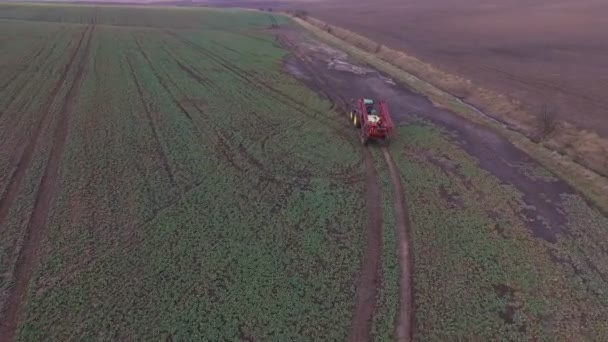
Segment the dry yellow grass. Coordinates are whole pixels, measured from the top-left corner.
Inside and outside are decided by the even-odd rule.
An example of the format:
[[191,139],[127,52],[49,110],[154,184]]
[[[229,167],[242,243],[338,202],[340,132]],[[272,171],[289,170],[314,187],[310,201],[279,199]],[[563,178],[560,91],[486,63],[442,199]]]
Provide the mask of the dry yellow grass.
[[[539,137],[540,122],[538,117],[523,110],[520,103],[496,92],[478,87],[471,82],[460,77],[448,74],[403,52],[380,46],[371,40],[339,27],[330,26],[319,20],[312,18],[305,20],[294,18],[296,22],[330,44],[337,46],[345,51],[406,84],[412,89],[425,96],[439,106],[445,107],[474,122],[480,123],[507,138],[516,146],[525,151],[540,163],[563,179],[597,205],[604,213],[608,212],[608,141],[595,134],[580,130],[568,123],[557,121],[550,135]],[[485,113],[492,113],[492,117],[499,120],[501,124],[477,112],[471,105],[475,106]]]

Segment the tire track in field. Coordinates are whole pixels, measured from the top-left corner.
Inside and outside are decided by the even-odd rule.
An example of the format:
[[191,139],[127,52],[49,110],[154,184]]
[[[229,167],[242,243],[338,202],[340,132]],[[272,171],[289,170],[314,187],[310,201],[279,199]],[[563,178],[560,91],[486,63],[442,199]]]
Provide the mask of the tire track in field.
[[[184,114],[196,132],[199,139],[201,139],[207,135],[199,129],[201,128],[194,122],[194,119],[188,110],[183,106],[155,67],[142,45],[138,37],[134,37],[138,50],[148,64],[148,66],[158,81],[161,86],[170,97],[174,105],[179,109],[182,114]],[[228,140],[225,135],[220,133],[212,122],[211,119],[198,105],[194,104],[194,106],[201,115],[206,119],[208,126],[213,129],[215,137],[219,143],[220,148],[219,150],[224,156],[228,162],[238,170],[245,173],[245,170],[237,165],[228,150]],[[169,77],[169,81],[174,86],[177,91],[180,91],[176,84]]]
[[[0,327],[0,341],[11,341],[18,327],[22,306],[26,300],[28,287],[37,261],[38,249],[44,235],[50,208],[59,174],[64,150],[69,131],[70,115],[78,98],[88,60],[91,40],[94,33],[94,26],[90,26],[85,29],[76,49],[74,56],[80,51],[80,58],[77,64],[74,79],[68,89],[60,109],[57,127],[53,138],[51,150],[39,187],[34,206],[25,234],[24,244],[19,254],[14,274],[15,283],[10,290],[7,302],[4,309],[3,323]],[[86,35],[86,41],[84,47],[80,48]],[[66,75],[70,68],[66,66]]]
[[[262,117],[253,109],[249,114],[257,119],[251,124],[256,124],[261,125],[261,129],[265,130],[267,134],[264,134],[260,142],[260,147],[265,154],[266,148],[266,144],[269,139],[277,136],[280,132],[280,128],[278,123],[274,123],[267,119]],[[207,82],[203,81],[207,78],[202,75],[200,71],[193,66],[188,66],[173,56],[175,62],[179,65],[182,70],[188,74],[188,76],[199,82],[201,85],[206,86]],[[241,102],[247,105],[258,102],[258,99],[248,91],[244,90],[239,90],[239,94],[246,100],[251,102]],[[274,109],[264,103],[264,107],[271,111]],[[167,49],[166,53],[170,53]],[[301,123],[300,128],[301,126],[305,123]]]
[[18,194],[21,184],[32,161],[33,155],[41,133],[47,118],[61,88],[64,83],[80,49],[88,29],[85,28],[81,34],[79,39],[59,79],[55,84],[45,103],[41,116],[30,135],[30,137],[18,161],[15,169],[10,178],[9,183],[4,193],[0,199],[0,227],[4,222]]
[[[228,70],[241,79],[246,81],[245,83],[251,85],[254,81],[253,88],[260,89],[254,85],[258,83],[266,85],[266,89],[274,93],[279,92],[279,96],[295,102],[301,108],[297,108],[289,104],[284,101],[280,101],[295,110],[314,120],[322,118],[327,122],[336,122],[325,116],[323,112],[316,110],[312,110],[320,116],[306,115],[306,109],[311,109],[304,104],[294,99],[290,96],[268,85],[261,80],[257,80],[256,76],[235,66],[216,54],[196,45],[193,46],[185,41],[180,39],[183,43],[197,50],[202,48],[218,57],[209,59]],[[267,133],[261,141],[261,146],[264,151],[267,140],[281,132],[276,132],[278,128],[277,125],[262,119],[253,113],[261,122],[267,122],[263,126]],[[205,76],[197,69],[193,70],[182,62],[164,45],[163,50],[177,62],[192,78],[197,79]],[[263,162],[246,152],[242,145],[239,145],[239,152],[246,155],[248,160],[269,175],[276,175],[276,173],[265,167]],[[361,166],[358,163],[342,173],[322,175],[317,175],[320,177],[327,176],[338,181],[343,180],[343,176],[347,176],[352,174]],[[341,108],[346,109],[348,102],[338,95],[336,98],[327,95],[329,99],[338,103]],[[259,99],[247,92],[241,91],[240,95],[256,104]],[[343,136],[349,135],[344,131],[330,127],[336,132]],[[284,157],[274,158],[275,162],[285,160],[289,154],[285,152]],[[167,32],[171,37],[179,39],[180,37],[171,32]],[[206,115],[198,106],[194,106],[202,115]],[[250,76],[243,78],[240,73]],[[173,81],[174,88],[179,88]],[[267,106],[270,111],[274,109]],[[332,105],[332,110],[337,108]],[[326,82],[325,77],[321,81]],[[289,173],[285,176],[292,176]],[[205,116],[210,120],[210,116]],[[351,141],[350,136],[347,141]],[[301,125],[306,124],[303,121]],[[235,70],[230,68],[236,68]]]
[[[257,122],[262,123],[266,133],[260,142],[261,148],[265,152],[265,145],[268,139],[273,137],[282,132],[281,131],[278,123],[273,123],[258,115],[255,111],[251,111],[249,114],[257,119]],[[251,154],[247,152],[242,144],[239,144],[238,149],[241,154],[247,158],[249,162],[269,175],[276,175],[276,173],[266,167],[264,162],[256,158]],[[165,47],[163,47],[164,51],[173,58],[176,63],[191,77],[196,80],[204,77],[198,70],[192,69],[177,58]],[[324,175],[336,180],[343,180],[343,178],[353,174],[361,165],[357,164],[346,170],[341,173]],[[288,154],[281,156],[275,156],[274,162],[283,161],[288,158]],[[240,91],[240,94],[251,101],[256,101],[256,99],[250,95]],[[201,115],[206,115],[198,105],[193,105]],[[176,89],[179,87],[172,81],[170,81]],[[207,120],[211,120],[210,116],[206,116]],[[306,123],[302,122],[299,126],[300,127]],[[268,110],[273,110],[269,106]],[[207,83],[202,83],[200,84],[204,85]],[[285,175],[289,177],[293,175]]]
[[[0,141],[0,146],[14,146],[10,159],[10,165],[16,165],[21,156],[33,129],[34,129],[37,117],[35,113],[25,112],[25,110],[32,106],[33,101],[30,99],[19,101],[16,99],[6,106],[4,111],[0,111],[0,117],[5,113],[18,114],[7,118],[2,126],[5,129],[9,127],[14,130],[15,134],[6,136],[4,140]],[[51,60],[49,58],[55,50],[58,41],[54,41],[52,46],[48,51],[41,59],[41,64],[36,67],[36,73],[30,76],[19,87],[21,93],[27,92],[29,94],[40,94],[46,86],[45,82],[32,81],[33,78],[37,79],[39,75],[44,75],[51,72],[54,66],[58,65],[60,60]],[[22,126],[22,122],[29,119],[35,123],[26,124]],[[16,109],[10,109],[14,105]]]
[[177,99],[164,80],[160,75],[158,71],[154,66],[151,60],[142,45],[139,38],[136,36],[133,37],[137,46],[138,50],[147,63],[150,69],[153,73],[155,77],[159,82],[159,83],[163,88],[171,97],[174,103],[187,118],[194,127],[198,129],[198,126],[194,122],[193,118],[191,115],[183,106]]
[[[325,113],[311,108],[302,102],[279,90],[271,86],[251,73],[237,66],[231,62],[211,51],[185,38],[181,37],[173,32],[167,30],[167,34],[182,42],[188,46],[201,53],[210,60],[224,68],[234,76],[252,87],[267,91],[275,96],[277,100],[300,114],[311,118],[318,121],[322,121],[338,135],[345,139],[350,139],[350,135],[343,125],[336,127],[336,122],[331,118],[326,117]],[[317,114],[312,116],[311,112]]]
[[[258,99],[248,91],[242,91],[242,90],[238,92],[245,98],[255,103]],[[179,37],[171,32],[168,33],[173,39],[178,38],[179,40]],[[198,74],[201,75],[203,74],[198,70],[197,69]],[[185,44],[191,48],[193,48],[193,46],[192,46],[188,44]],[[219,65],[225,68],[227,67],[224,65],[219,64]],[[217,64],[218,64],[216,60],[211,61]],[[216,43],[215,42],[216,45],[221,46],[223,45]],[[181,40],[180,40],[183,44],[185,42]],[[239,88],[235,87],[234,88],[238,90],[238,89]],[[168,54],[172,55],[171,53]],[[166,47],[165,50],[167,50]]]
[[[45,55],[45,56],[40,59],[44,62],[43,63],[49,61],[52,65],[52,61],[49,60],[50,56],[54,53],[55,50],[57,45],[57,41],[54,41],[51,47]],[[31,103],[27,102],[23,102],[16,110],[16,112],[22,112],[25,108],[25,107]],[[42,82],[39,83],[41,83],[38,87],[38,89],[33,91],[34,95],[38,93],[42,87]],[[44,68],[45,64],[36,68],[39,73],[40,69]],[[28,81],[32,81],[29,78]]]
[[[345,140],[350,141],[348,130],[341,126],[335,128],[335,121],[331,118],[326,117],[325,113],[311,108],[304,103],[277,89],[271,86],[251,73],[239,67],[217,54],[197,44],[170,31],[166,31],[167,34],[205,55],[211,61],[221,66],[236,77],[240,79],[245,83],[256,89],[269,92],[275,95],[278,102],[282,103],[293,110],[302,115],[318,121],[324,121],[328,128]],[[308,112],[314,112],[317,115],[312,115]]]
[[[162,48],[165,53],[172,58],[175,63],[189,76],[205,87],[216,92],[219,88],[215,82],[207,77],[193,65],[188,65],[177,57],[164,43]],[[261,125],[259,129],[263,129],[266,133],[259,143],[263,153],[266,153],[266,143],[270,138],[275,137],[282,132],[279,122],[272,122],[258,115],[254,110],[248,114],[258,119],[251,123]],[[278,173],[268,169],[265,163],[248,152],[240,142],[237,151],[252,165],[264,172],[267,175],[265,179],[272,182],[276,182],[277,178],[275,177]],[[353,174],[361,166],[357,164],[346,170],[341,173],[325,175],[335,180],[342,181],[347,177]],[[258,103],[259,99],[249,92],[243,89],[238,91],[241,96],[251,102],[242,102],[245,104]],[[195,109],[210,122],[211,118],[198,105],[194,104]],[[279,156],[274,156],[275,163],[287,159],[290,154],[286,153]],[[179,87],[169,76],[169,80],[177,90]],[[262,105],[272,112],[273,108],[266,104]],[[303,120],[295,129],[302,127],[305,123]],[[292,177],[292,174],[285,174],[286,177]],[[214,126],[216,131],[220,128]],[[208,85],[213,83],[213,88]],[[181,96],[185,96],[182,91]],[[346,180],[352,182],[351,180]]]
[[387,148],[382,146],[381,150],[388,169],[392,184],[396,234],[398,241],[398,249],[400,269],[399,284],[399,311],[396,323],[396,336],[398,341],[408,342],[412,340],[415,326],[413,287],[413,254],[411,240],[411,227],[409,213],[400,176],[398,169]]
[[[163,46],[163,51],[172,58],[175,63],[190,77],[206,88],[213,91],[219,91],[219,86],[213,80],[207,77],[193,65],[188,65],[176,56],[165,46]],[[257,119],[254,123],[261,124],[263,129],[268,133],[263,136],[261,143],[262,150],[265,150],[265,144],[268,139],[275,136],[279,133],[278,130],[280,130],[279,123],[274,123],[260,116],[253,110],[249,114]],[[242,97],[251,102],[245,102],[241,101],[244,105],[249,105],[253,103],[257,103],[259,99],[248,91],[242,90],[237,90]],[[274,109],[264,103],[264,107],[271,111]]]
[[[257,170],[256,177],[262,182],[275,184],[289,193],[308,185],[307,180],[301,178],[299,174],[292,174],[288,175],[277,173],[267,168],[265,164],[248,151],[242,144],[234,147],[232,142],[232,134],[228,134],[214,123],[213,118],[206,113],[197,103],[191,104],[204,119],[205,126],[211,129],[213,133],[213,141],[209,141],[209,135],[202,132],[200,128],[196,123],[193,116],[179,101],[176,95],[186,98],[182,90],[169,75],[165,72],[166,81],[161,75],[152,63],[139,39],[135,36],[136,44],[140,52],[161,85],[181,112],[185,114],[189,119],[202,144],[213,144],[218,148],[214,149],[221,155],[220,159],[227,161],[229,165],[240,173],[247,174],[251,174],[252,170]],[[174,204],[185,196],[185,191],[170,198],[166,204],[161,207],[161,210],[171,208]],[[157,210],[151,219],[152,220],[161,212]],[[167,82],[171,84],[176,91],[172,91]],[[192,184],[200,184],[200,180]],[[280,179],[276,176],[282,176]]]
[[[206,125],[212,129],[217,140],[220,152],[228,162],[240,172],[247,172],[247,170],[237,164],[233,156],[238,154],[249,164],[266,175],[265,179],[272,182],[292,185],[291,183],[283,180],[277,179],[274,173],[268,170],[261,161],[257,159],[245,149],[241,146],[235,149],[230,147],[230,140],[231,136],[227,134],[213,123],[212,118],[197,104],[192,105],[205,119]],[[202,132],[189,111],[183,106],[165,81],[154,67],[152,62],[145,51],[139,39],[136,38],[136,43],[140,52],[148,64],[153,73],[156,77],[160,84],[171,98],[173,102],[188,119],[200,138],[206,135]],[[185,95],[171,78],[167,76],[167,79],[181,96],[185,98]]]
[[[174,104],[188,119],[195,130],[199,139],[204,139],[206,135],[194,121],[193,117],[190,113],[180,102],[156,69],[144,49],[141,43],[137,37],[134,38],[139,51],[146,61],[159,83],[165,91],[171,98]],[[195,108],[205,119],[209,126],[213,131],[219,151],[224,158],[233,168],[242,173],[246,173],[247,171],[237,163],[229,146],[229,140],[212,122],[211,118],[196,104],[192,104]],[[183,94],[172,80],[168,78],[177,91],[183,96]],[[202,143],[206,143],[204,140]]]
[[152,117],[148,104],[145,100],[142,88],[139,81],[136,76],[135,71],[133,67],[131,59],[127,55],[126,61],[133,81],[136,87],[137,92],[142,106],[145,112],[150,126],[153,133],[154,139],[157,146],[157,151],[160,156],[161,162],[165,170],[169,177],[171,185],[174,187],[177,186],[176,178],[168,160],[168,157],[164,150],[156,125]]
[[[196,81],[203,86],[212,91],[221,93],[219,85],[214,81],[206,76],[197,68],[193,65],[188,65],[167,48],[167,46],[163,45],[163,51],[173,59],[173,60],[188,76]],[[264,141],[273,136],[276,136],[279,123],[274,122],[274,123],[267,119],[260,116],[253,110],[249,113],[257,119],[256,123],[263,123],[262,128],[266,130],[269,134],[264,135],[263,140]],[[250,92],[243,89],[235,88],[235,90],[246,100],[251,102],[242,101],[240,102],[246,105],[257,104],[264,107],[270,111],[274,109],[269,105],[265,103],[261,104],[259,102],[259,98]],[[239,100],[238,98],[234,100]]]
[[[0,92],[4,91],[7,87],[28,69],[30,65],[29,65],[24,69],[26,70],[15,70],[15,72],[1,85],[0,86]],[[43,42],[41,47],[35,51],[32,55],[28,56],[25,57],[23,61],[20,60],[21,63],[26,63],[30,64],[32,60],[34,60],[43,52],[45,47],[46,47],[46,42]]]
[[[247,173],[247,170],[240,166],[236,161],[234,157],[234,153],[230,149],[228,140],[213,124],[210,117],[197,105],[194,105],[197,110],[205,119],[208,124],[207,127],[211,128],[213,132],[213,141],[205,141],[205,139],[210,140],[209,135],[202,131],[199,126],[195,123],[192,116],[184,106],[179,101],[174,93],[156,69],[146,52],[138,37],[133,36],[139,52],[147,63],[150,69],[161,86],[170,97],[175,106],[187,117],[195,131],[198,139],[204,144],[213,144],[219,148],[215,149],[220,153],[223,159],[227,161],[229,165],[241,173]],[[142,226],[151,222],[163,211],[173,207],[175,203],[179,201],[190,192],[202,184],[203,180],[199,180],[186,186],[181,193],[170,196],[165,203],[155,210],[151,218],[145,222]],[[180,91],[176,84],[170,78],[170,81],[177,91]]]
[[368,217],[366,243],[362,258],[362,262],[361,269],[356,288],[356,299],[355,306],[352,317],[349,335],[349,341],[358,342],[364,342],[372,340],[371,335],[372,326],[377,294],[380,283],[380,272],[382,244],[383,216],[381,190],[378,180],[379,179],[371,153],[368,148],[363,148],[363,155],[366,177],[367,192],[366,197],[366,201]]
[[196,72],[188,66],[184,64],[184,63],[173,56],[172,56],[177,65],[192,78],[202,85],[209,89],[216,89],[218,88],[214,81],[206,77],[199,72],[201,71],[196,70]]
[[[26,87],[32,83],[32,77],[26,77],[21,83],[17,85],[12,93],[8,99],[4,111],[0,112],[0,119],[3,114],[7,112],[23,92]],[[15,81],[16,81],[18,77],[29,71],[34,64],[37,65],[37,72],[40,67],[38,65],[39,64],[37,59],[47,47],[48,41],[43,46],[31,59],[27,61],[30,65],[25,70],[17,72],[0,90],[0,92],[4,90]],[[55,39],[57,38],[58,34],[56,34],[53,40],[53,44],[49,50],[48,48],[49,53],[45,54],[45,56],[41,59],[43,64],[48,61],[48,57],[53,53],[57,43]],[[24,101],[15,112],[21,112],[29,103]],[[43,82],[39,82],[40,85],[37,90],[31,93],[38,93]]]

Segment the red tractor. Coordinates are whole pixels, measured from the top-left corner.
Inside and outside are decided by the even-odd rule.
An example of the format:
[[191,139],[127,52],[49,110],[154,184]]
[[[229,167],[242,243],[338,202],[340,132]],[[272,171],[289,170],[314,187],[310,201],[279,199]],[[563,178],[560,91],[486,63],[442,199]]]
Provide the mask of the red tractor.
[[389,137],[394,133],[394,124],[390,116],[387,101],[381,100],[377,105],[373,100],[367,99],[358,99],[350,113],[350,118],[356,128],[360,128],[360,136],[361,142],[366,146],[370,139],[375,139],[387,142]]

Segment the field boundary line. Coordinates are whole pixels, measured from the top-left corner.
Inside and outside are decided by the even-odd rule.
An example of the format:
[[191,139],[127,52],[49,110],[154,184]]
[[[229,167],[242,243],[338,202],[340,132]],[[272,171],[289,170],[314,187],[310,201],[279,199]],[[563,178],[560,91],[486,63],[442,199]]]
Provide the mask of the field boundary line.
[[477,108],[464,102],[455,96],[404,70],[397,66],[338,37],[329,33],[325,30],[299,18],[289,17],[293,21],[323,41],[340,49],[359,60],[392,77],[415,92],[426,97],[438,106],[446,108],[472,122],[478,124],[507,139],[515,146],[525,152],[540,164],[569,184],[603,213],[608,216],[608,179],[568,157],[532,141],[525,135],[490,117]]

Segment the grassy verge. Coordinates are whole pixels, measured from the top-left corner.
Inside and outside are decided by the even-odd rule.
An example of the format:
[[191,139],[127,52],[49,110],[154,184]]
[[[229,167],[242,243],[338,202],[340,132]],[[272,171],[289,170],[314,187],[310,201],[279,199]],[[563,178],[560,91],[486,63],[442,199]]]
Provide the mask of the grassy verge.
[[517,132],[494,120],[481,114],[470,106],[462,102],[456,97],[386,61],[375,54],[366,51],[353,45],[306,21],[294,17],[293,20],[326,42],[339,48],[362,61],[383,72],[390,75],[413,90],[427,97],[436,104],[449,109],[473,122],[480,124],[498,133],[508,139],[519,148],[525,151],[545,167],[557,175],[583,194],[600,208],[604,213],[608,213],[608,179],[574,161],[570,157],[556,153],[539,144],[535,143],[522,134]]

